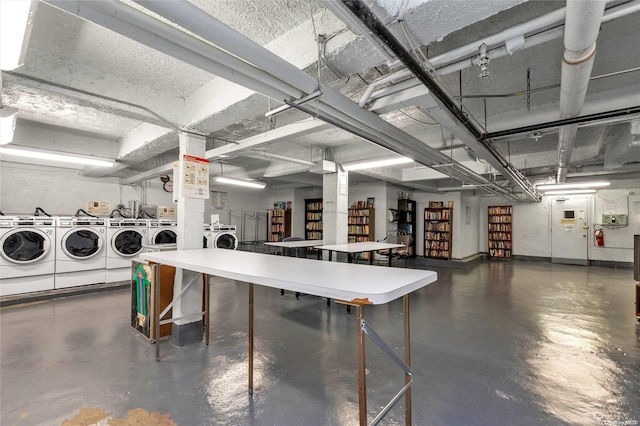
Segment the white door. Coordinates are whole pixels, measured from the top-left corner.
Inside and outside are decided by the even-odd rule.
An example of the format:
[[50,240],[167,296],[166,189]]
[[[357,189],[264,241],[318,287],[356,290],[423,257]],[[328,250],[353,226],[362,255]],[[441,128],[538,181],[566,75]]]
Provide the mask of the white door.
[[559,197],[552,200],[551,221],[552,263],[560,263],[584,265],[588,265],[587,254],[589,237],[588,218],[588,198],[584,197],[575,198],[573,197]]

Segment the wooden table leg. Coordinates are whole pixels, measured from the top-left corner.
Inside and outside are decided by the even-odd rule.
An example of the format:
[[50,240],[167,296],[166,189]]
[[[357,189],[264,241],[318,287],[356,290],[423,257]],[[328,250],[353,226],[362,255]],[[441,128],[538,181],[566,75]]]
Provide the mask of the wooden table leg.
[[206,273],[204,278],[205,292],[205,339],[206,345],[209,345],[209,341],[210,337],[209,338],[210,324],[210,276]]
[[248,359],[248,381],[249,395],[252,396],[253,394],[253,360],[254,338],[254,284],[249,283],[249,333],[248,338],[249,342]]
[[[409,294],[403,296],[404,313],[405,357],[405,361],[408,366],[411,366],[410,341],[410,311]],[[405,394],[405,411],[406,425],[410,426],[412,423],[411,389],[411,388],[408,388]],[[411,380],[411,376],[405,372],[405,384]]]
[[359,422],[360,426],[367,426],[367,409],[366,386],[366,368],[365,345],[365,334],[362,325],[364,318],[364,308],[361,304],[356,306],[358,331],[357,337],[358,341],[358,387],[359,409]]

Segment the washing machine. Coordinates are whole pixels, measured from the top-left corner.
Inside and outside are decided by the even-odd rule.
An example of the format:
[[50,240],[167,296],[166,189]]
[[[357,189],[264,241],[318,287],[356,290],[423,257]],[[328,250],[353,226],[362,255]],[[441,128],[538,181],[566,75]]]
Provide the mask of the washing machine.
[[238,242],[236,234],[236,225],[211,225],[211,243],[210,247],[224,249],[237,250]]
[[40,217],[0,216],[0,296],[54,289],[55,257],[55,238],[56,230],[54,218]]
[[148,232],[149,244],[177,244],[177,220],[173,219],[148,219]]
[[90,217],[58,217],[56,231],[55,288],[62,288],[104,283],[106,279],[106,219]]
[[130,281],[132,274],[131,266],[133,258],[143,251],[143,244],[147,244],[148,225],[147,220],[141,219],[134,219],[116,218],[108,220],[107,225],[106,269],[106,282]]
[[203,227],[203,248],[209,248],[213,246],[212,236],[211,225],[207,224],[206,223]]

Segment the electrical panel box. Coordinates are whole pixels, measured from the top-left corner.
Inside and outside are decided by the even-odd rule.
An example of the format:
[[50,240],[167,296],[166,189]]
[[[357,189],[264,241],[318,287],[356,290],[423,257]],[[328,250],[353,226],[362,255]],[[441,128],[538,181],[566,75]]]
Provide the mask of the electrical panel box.
[[628,222],[627,221],[627,214],[602,214],[602,225],[619,226],[627,226]]

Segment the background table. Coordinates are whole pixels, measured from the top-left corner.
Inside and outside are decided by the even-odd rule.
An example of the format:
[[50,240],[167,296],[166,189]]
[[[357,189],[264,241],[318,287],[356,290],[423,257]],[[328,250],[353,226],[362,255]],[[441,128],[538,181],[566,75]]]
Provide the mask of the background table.
[[300,241],[292,241],[270,242],[266,242],[263,244],[270,246],[285,248],[295,248],[298,254],[297,250],[301,248],[306,248],[319,246],[323,245],[323,240],[302,240]]
[[401,248],[406,247],[402,244],[371,242],[357,242],[353,243],[317,246],[314,248],[321,250],[329,250],[329,260],[332,260],[332,252],[340,252],[347,253],[349,263],[351,262],[353,254],[359,253],[370,252],[369,264],[373,264],[374,252],[381,250],[389,250],[389,266],[391,266],[392,262],[391,250],[395,248]]

